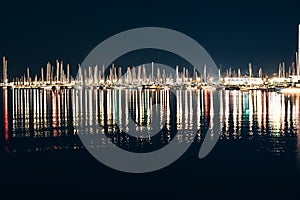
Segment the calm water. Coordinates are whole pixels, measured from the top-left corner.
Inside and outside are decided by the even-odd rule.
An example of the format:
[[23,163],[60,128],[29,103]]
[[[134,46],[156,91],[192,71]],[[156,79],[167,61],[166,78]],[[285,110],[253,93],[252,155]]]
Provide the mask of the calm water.
[[[3,189],[11,188],[15,185],[27,192],[29,188],[36,187],[38,191],[47,191],[51,186],[68,195],[75,194],[67,192],[73,187],[84,196],[96,190],[103,195],[113,193],[117,197],[126,197],[126,191],[133,190],[139,196],[192,196],[202,192],[206,195],[216,195],[215,190],[226,192],[230,195],[252,191],[266,195],[277,196],[278,191],[282,191],[283,196],[296,194],[300,188],[300,95],[284,95],[273,92],[253,91],[246,92],[238,91],[202,91],[176,90],[174,94],[167,90],[136,90],[132,89],[112,90],[81,90],[69,89],[57,91],[49,91],[34,89],[4,89],[0,91],[1,108],[0,127],[3,131],[0,140],[0,159]],[[145,152],[157,150],[175,139],[178,144],[191,143],[190,149],[176,162],[164,169],[153,173],[134,175],[115,171],[99,163],[83,147],[78,136],[78,127],[82,125],[82,118],[86,119],[87,126],[96,122],[100,124],[98,129],[90,127],[89,134],[106,134],[108,139],[100,141],[91,141],[90,148],[105,147],[107,143],[111,142],[128,151]],[[209,125],[213,123],[213,118],[216,114],[220,115],[220,124],[222,128],[219,140],[214,150],[204,159],[198,159],[197,154]],[[130,119],[136,122],[135,132],[139,135],[142,129],[151,132],[154,124],[162,130],[153,137],[142,135],[137,139],[126,134]],[[178,135],[176,130],[189,129],[195,127],[199,130],[195,138],[187,131]],[[215,108],[213,102],[214,97],[220,101],[220,113],[214,113]],[[114,193],[117,189],[125,193]],[[161,112],[153,112],[154,108]]]

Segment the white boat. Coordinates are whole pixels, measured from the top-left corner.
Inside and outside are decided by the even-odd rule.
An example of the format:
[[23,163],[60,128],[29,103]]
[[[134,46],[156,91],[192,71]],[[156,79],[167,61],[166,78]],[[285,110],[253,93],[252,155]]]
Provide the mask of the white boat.
[[290,87],[288,88],[282,88],[278,90],[279,93],[288,94],[300,94],[300,87]]
[[52,90],[52,85],[48,85],[40,87],[43,88],[45,90]]
[[211,85],[209,85],[202,86],[202,89],[205,90],[216,90],[216,87],[210,86]]

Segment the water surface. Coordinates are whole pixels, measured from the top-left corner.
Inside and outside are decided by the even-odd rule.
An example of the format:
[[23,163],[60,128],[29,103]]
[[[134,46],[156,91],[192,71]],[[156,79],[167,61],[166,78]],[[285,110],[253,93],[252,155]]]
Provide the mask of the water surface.
[[[9,188],[13,185],[34,185],[41,191],[57,182],[56,187],[67,195],[73,195],[62,188],[76,188],[83,193],[95,189],[104,194],[112,192],[120,186],[124,191],[134,189],[139,194],[143,194],[155,185],[152,194],[159,196],[178,196],[172,191],[180,186],[181,190],[190,191],[190,195],[195,195],[200,191],[206,191],[205,195],[214,194],[213,190],[243,192],[253,187],[255,192],[277,196],[276,191],[280,190],[287,194],[295,194],[299,189],[300,149],[300,96],[279,94],[275,92],[253,91],[248,92],[219,90],[214,91],[206,90],[176,90],[172,93],[168,90],[138,90],[132,89],[84,90],[68,89],[57,91],[33,89],[1,89],[0,93],[1,107],[0,127],[3,131],[0,137],[0,156],[2,188]],[[78,127],[82,125],[82,117],[89,124],[99,123],[98,128],[91,126],[87,133],[92,134],[107,134],[106,140],[98,141],[91,141],[89,148],[105,148],[107,143],[111,142],[126,150],[136,152],[147,152],[156,150],[168,144],[172,139],[179,143],[191,143],[190,149],[177,161],[168,167],[160,171],[146,174],[132,175],[113,170],[101,164],[90,155],[82,145],[78,135]],[[212,125],[214,115],[219,115],[222,129],[219,140],[215,148],[206,158],[201,160],[197,158],[199,149],[210,124]],[[135,132],[141,137],[137,138],[128,135],[130,119],[136,123]],[[177,130],[188,130],[195,127],[199,130],[194,138],[189,131],[177,134]],[[161,130],[155,136],[150,137],[154,122]],[[219,99],[220,113],[215,113],[213,98]],[[219,137],[215,134],[211,134],[212,140]],[[149,135],[142,133],[142,129],[148,131]],[[189,195],[182,192],[178,192],[184,197]],[[123,197],[120,192],[116,197]],[[156,108],[160,112],[153,112]]]

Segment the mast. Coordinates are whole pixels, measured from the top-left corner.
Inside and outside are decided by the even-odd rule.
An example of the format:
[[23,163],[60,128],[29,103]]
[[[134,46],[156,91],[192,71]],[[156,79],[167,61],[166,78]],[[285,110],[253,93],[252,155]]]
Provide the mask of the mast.
[[182,81],[180,82],[184,83],[185,81],[185,74],[186,70],[185,72],[185,67],[183,67],[182,75],[181,79],[182,77]]
[[63,83],[64,80],[63,79],[64,74],[63,65],[63,61],[61,61],[60,66],[60,83]]
[[43,66],[41,69],[41,79],[43,85],[44,83],[44,75]]
[[94,70],[94,84],[96,84],[97,86],[98,82],[98,65],[95,65]]
[[93,84],[93,79],[92,72],[92,68],[93,67],[89,66],[88,71],[88,79],[87,77],[88,81],[89,84]]
[[132,83],[134,83],[136,79],[136,71],[134,65],[131,70],[132,71],[131,75],[132,73]]
[[300,76],[300,23],[298,26],[298,47],[297,62],[297,76]]
[[71,65],[67,64],[67,83],[70,83],[70,66]]
[[49,83],[50,83],[51,77],[51,66],[50,62],[48,62],[46,68],[46,82]]
[[145,65],[143,65],[143,82],[147,82],[147,75]]
[[175,83],[177,84],[179,79],[179,75],[178,64],[176,67],[176,78]]
[[297,51],[295,55],[296,59],[296,64],[295,71],[296,69],[295,74],[299,75],[298,74],[298,64],[299,66],[298,61],[298,54]]
[[116,82],[117,79],[118,81],[117,71],[117,67],[116,69],[115,65],[113,71],[114,69],[113,73],[114,72],[113,76],[114,74],[114,81]]
[[[138,66],[138,72],[137,74],[138,84],[142,83],[141,82],[141,66]],[[120,77],[120,76],[119,75],[119,77]]]
[[79,83],[79,84],[83,84],[83,77],[81,67],[79,63],[78,68],[78,72],[77,79]]
[[27,69],[27,81],[29,84],[29,86],[31,81],[30,80],[30,71],[28,66]]
[[51,66],[51,71],[50,80],[50,84],[52,84],[54,80],[54,66]]
[[87,69],[85,67],[83,70],[83,85],[85,85],[85,87],[88,79]]
[[162,79],[162,80],[165,85],[166,81],[166,74],[164,69],[163,68]]
[[206,65],[204,65],[204,70],[203,74],[204,78],[204,83],[208,82],[207,81],[206,72],[207,74],[206,69]]
[[160,84],[161,75],[160,74],[160,70],[161,69],[157,68],[157,83]]
[[152,68],[151,77],[151,81],[153,81],[154,77],[153,79],[154,73],[154,62],[152,62]]
[[262,67],[260,67],[259,70],[259,78],[262,78],[263,76],[262,71]]
[[105,80],[105,72],[104,65],[102,65],[102,77],[103,83]]
[[252,75],[252,65],[253,64],[249,63],[249,76],[251,79]]
[[59,66],[59,62],[60,61],[56,60],[56,71],[57,69],[56,76],[56,82],[60,81],[59,80],[59,71],[60,73]]
[[5,57],[3,57],[3,83],[6,84],[8,83],[7,66],[7,61]]
[[122,75],[122,68],[120,66],[118,69],[118,77],[119,81],[121,81]]
[[282,66],[282,73],[284,79],[285,77],[285,63],[283,61]]

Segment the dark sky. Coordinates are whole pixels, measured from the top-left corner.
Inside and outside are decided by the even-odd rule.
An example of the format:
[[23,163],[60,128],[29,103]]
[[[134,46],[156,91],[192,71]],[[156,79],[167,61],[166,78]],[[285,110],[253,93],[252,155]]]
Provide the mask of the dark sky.
[[48,2],[44,1],[24,1],[20,2],[12,1],[1,2],[0,13],[0,55],[6,55],[9,61],[9,70],[10,76],[21,75],[27,66],[31,67],[33,70],[45,65],[47,61],[63,60],[74,67],[83,61],[85,57],[95,46],[108,37],[125,30],[139,27],[150,26],[165,27],[179,31],[195,39],[207,50],[218,65],[237,67],[238,66],[245,67],[251,61],[255,67],[262,66],[267,70],[277,67],[279,62],[284,62],[290,63],[294,58],[294,53],[297,49],[297,27],[300,22],[300,2],[287,0],[278,2],[248,1],[197,1],[193,3],[186,1],[105,1],[70,3],[53,0]]

